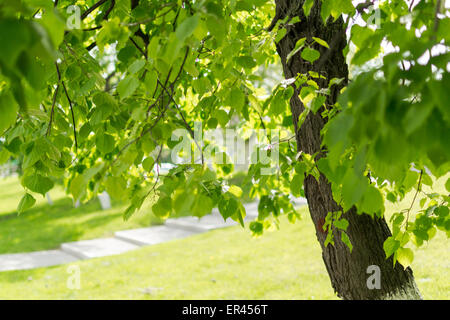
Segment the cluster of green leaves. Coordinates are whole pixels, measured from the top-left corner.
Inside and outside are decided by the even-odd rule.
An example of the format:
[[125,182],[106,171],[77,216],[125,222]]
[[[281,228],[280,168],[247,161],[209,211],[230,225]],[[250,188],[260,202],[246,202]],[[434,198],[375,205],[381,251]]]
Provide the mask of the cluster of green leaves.
[[[201,121],[204,129],[227,128],[231,126],[242,129],[244,135],[257,128],[276,129],[280,120],[289,121],[287,95],[275,100],[279,104],[274,113],[264,103],[265,90],[254,86],[263,80],[258,67],[276,62],[273,40],[275,34],[264,31],[274,10],[274,4],[265,0],[229,1],[77,1],[63,1],[52,3],[48,1],[1,1],[1,38],[6,47],[2,62],[0,107],[6,116],[1,118],[1,154],[4,161],[11,157],[24,156],[22,183],[26,192],[19,206],[20,212],[34,205],[33,193],[45,195],[57,179],[63,178],[68,192],[77,200],[86,201],[106,189],[112,197],[131,202],[123,217],[129,218],[142,204],[146,197],[155,196],[154,212],[160,216],[192,214],[202,216],[217,206],[225,219],[229,217],[243,223],[245,212],[240,201],[242,190],[236,186],[228,186],[224,179],[232,174],[232,165],[214,165],[215,174],[204,166],[178,166],[166,175],[160,175],[158,164],[177,142],[171,140],[174,129],[185,128],[192,133],[194,121]],[[272,189],[281,185],[274,176],[245,191],[253,197],[267,197]],[[81,14],[81,28],[69,28],[65,23],[72,18],[71,5],[79,6]],[[278,197],[283,198],[283,206],[292,216],[295,212],[288,198],[289,177],[287,173],[284,192],[279,191]],[[268,162],[252,168],[255,173],[262,167],[271,167]],[[277,216],[281,208],[278,203],[272,212]],[[294,149],[292,142],[283,148]],[[267,207],[273,205],[271,197]]]
[[[392,216],[393,234],[385,243],[385,252],[406,267],[413,261],[413,251],[407,247],[410,240],[417,246],[432,238],[437,228],[450,236],[450,217],[448,213],[449,185],[447,181],[447,193],[424,194],[421,190],[422,184],[433,187],[433,179],[448,175],[450,167],[450,118],[448,102],[448,90],[450,79],[448,67],[449,53],[448,47],[450,18],[448,9],[436,7],[436,1],[422,1],[410,8],[405,1],[394,1],[394,5],[387,2],[380,3],[380,23],[377,29],[353,24],[351,31],[351,42],[357,50],[352,59],[352,64],[369,66],[366,72],[361,72],[341,95],[337,107],[342,111],[324,128],[324,144],[328,149],[327,158],[319,160],[318,166],[332,183],[334,197],[346,210],[355,205],[360,213],[383,215],[385,199],[395,203],[403,199],[408,192],[415,192],[423,196],[421,203],[422,208],[428,201],[428,206],[421,212],[411,212],[412,206]],[[380,56],[382,48],[393,48],[383,55],[381,66],[370,65],[371,60]],[[363,19],[370,20],[370,15],[363,15]]]
[[[264,68],[279,63],[274,45],[286,36],[288,27],[300,22],[298,17],[288,17],[267,30],[275,11],[275,4],[270,0],[201,1],[177,0],[167,1],[145,0],[70,1],[0,0],[0,163],[11,157],[23,157],[22,183],[26,191],[17,211],[29,209],[35,202],[34,193],[45,195],[59,178],[75,200],[86,201],[106,189],[114,198],[130,201],[124,217],[129,218],[149,196],[155,198],[154,213],[165,218],[171,215],[205,215],[217,206],[225,219],[230,218],[242,223],[246,213],[241,203],[242,197],[259,198],[258,219],[249,225],[256,236],[277,225],[279,214],[286,214],[292,222],[299,217],[287,195],[304,196],[303,181],[308,174],[318,179],[322,172],[330,182],[335,200],[345,211],[355,206],[360,213],[383,216],[385,199],[395,202],[401,200],[407,192],[431,181],[447,173],[449,168],[448,56],[449,24],[448,9],[436,8],[435,1],[427,0],[409,8],[403,0],[380,2],[380,24],[377,28],[349,23],[360,15],[365,22],[373,18],[370,12],[355,8],[350,0],[322,0],[321,19],[329,22],[344,14],[351,36],[351,45],[344,50],[346,54],[354,53],[350,63],[363,71],[351,81],[336,105],[326,104],[332,87],[344,79],[328,79],[319,70],[284,80],[268,90],[263,85]],[[278,164],[259,160],[250,166],[241,187],[227,184],[234,167],[229,164],[214,164],[209,168],[204,164],[178,165],[165,175],[159,173],[159,164],[178,143],[171,138],[174,130],[183,128],[194,136],[194,122],[201,121],[202,129],[235,128],[248,138],[255,129],[294,129],[288,101],[297,90],[305,109],[296,125],[301,126],[308,114],[320,112],[327,121],[323,142],[328,154],[316,162],[316,155],[298,154],[292,134],[283,134],[279,143],[266,145],[270,152],[280,152]],[[410,238],[417,246],[432,237],[435,228],[449,232],[448,195],[428,194],[421,202],[425,209],[410,222],[410,210],[398,213],[393,219],[393,236],[385,244],[385,252],[406,266],[412,255],[406,246]],[[312,66],[333,44],[317,37],[299,39],[287,59],[299,59]],[[347,221],[337,213],[330,213],[325,224],[329,234],[328,243],[334,243],[332,230],[338,229],[344,242],[353,247],[345,233]],[[369,63],[380,55],[383,41],[396,49],[382,57],[382,67],[374,67]],[[79,7],[81,14],[79,28],[69,28],[66,22],[72,18],[71,4]],[[301,1],[306,16],[310,14],[315,0]],[[262,174],[262,169],[274,168],[273,175]],[[436,54],[438,44],[446,49]],[[426,62],[421,61],[427,53],[431,56]]]
[[346,232],[349,225],[348,219],[342,218],[342,211],[338,211],[336,212],[329,212],[325,219],[325,221],[322,227],[323,231],[327,232],[327,235],[324,244],[326,246],[330,244],[334,245],[334,238],[336,233],[340,234],[340,238],[342,242],[346,244],[349,248],[351,253],[353,246]]

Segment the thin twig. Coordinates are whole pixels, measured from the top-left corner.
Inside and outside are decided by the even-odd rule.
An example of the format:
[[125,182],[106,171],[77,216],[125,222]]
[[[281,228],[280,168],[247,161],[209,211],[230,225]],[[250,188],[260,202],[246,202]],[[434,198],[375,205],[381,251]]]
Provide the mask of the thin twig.
[[157,167],[157,175],[156,180],[154,184],[150,190],[146,195],[145,198],[146,198],[151,194],[149,193],[153,192],[156,187],[156,186],[159,181],[159,179],[160,175],[158,167],[158,162],[162,153],[163,147],[162,143],[159,147],[160,147],[160,149],[156,159],[155,158],[155,163]]
[[107,20],[109,16],[109,15],[113,9],[115,5],[115,0],[111,0],[111,2],[110,6],[105,13],[105,14],[102,19],[105,20]]
[[52,105],[50,113],[50,118],[46,134],[47,137],[50,133],[54,115],[54,108],[56,104],[57,95],[59,90],[60,85],[61,77],[58,65],[55,61],[56,71],[57,69],[58,83],[54,93],[52,101]]
[[[170,9],[154,17],[148,18],[144,20],[136,22],[125,24],[123,25],[130,27],[137,26],[142,24],[146,24],[159,18],[167,14],[172,10]],[[172,6],[177,3],[171,2],[173,3],[168,3],[161,6],[158,10],[160,10],[166,7]]]
[[92,31],[97,30],[102,28],[102,26],[94,26],[96,27],[92,27],[83,29],[81,30],[86,32],[88,31]]
[[73,107],[72,102],[70,98],[64,82],[65,81],[62,81],[62,85],[67,99],[69,103],[69,105],[71,112],[73,126],[74,140],[75,144],[75,148],[76,150],[78,149],[78,145],[76,129],[76,125],[75,120]]
[[173,97],[172,94],[170,94],[166,87],[157,79],[157,80],[162,87],[163,89],[172,101],[174,104],[174,105],[181,117],[183,122],[184,122],[186,128],[190,134],[201,154],[201,159],[203,165],[204,163],[204,157],[202,149],[198,143],[195,138],[195,134],[194,132],[187,122],[177,103]]
[[129,38],[130,40],[137,49],[143,54],[146,59],[147,59],[147,53],[136,43],[132,37]]
[[189,47],[186,47],[186,50],[185,55],[179,70],[174,80],[171,84],[170,86],[172,89],[173,92],[173,87],[175,83],[176,83],[180,76],[182,72],[186,61],[188,56],[189,51]]
[[437,0],[436,7],[435,15],[434,20],[434,32],[435,34],[438,30],[439,25],[439,21],[438,14],[440,14],[441,4],[441,0]]
[[91,7],[89,8],[80,16],[81,20],[83,20],[92,12],[96,9],[103,4],[109,0],[100,0]]
[[95,46],[96,48],[97,43],[96,45],[96,41],[95,41],[92,43],[87,47],[85,48],[89,51],[92,50]]
[[158,117],[155,121],[154,124],[147,129],[142,131],[140,136],[137,137],[128,143],[123,147],[119,151],[116,157],[113,161],[112,164],[113,164],[118,161],[118,160],[123,152],[129,147],[133,144],[139,141],[144,136],[152,130],[163,116],[164,116],[165,112],[165,109]]
[[420,173],[419,179],[416,191],[411,204],[407,212],[407,217],[405,222],[406,226],[405,227],[405,231],[407,230],[408,226],[408,224],[410,212],[411,211],[414,204],[417,196],[421,189],[421,183],[423,174],[423,170],[421,170]]

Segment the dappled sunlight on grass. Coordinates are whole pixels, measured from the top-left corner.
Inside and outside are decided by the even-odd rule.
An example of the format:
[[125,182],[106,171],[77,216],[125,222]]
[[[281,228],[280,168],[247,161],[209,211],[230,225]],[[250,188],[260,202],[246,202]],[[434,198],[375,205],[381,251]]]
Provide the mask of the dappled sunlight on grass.
[[[65,195],[62,189],[58,188],[51,193],[53,205],[49,205],[46,199],[41,196],[37,196],[37,202],[35,206],[17,216],[16,208],[24,192],[17,178],[0,179],[0,253],[13,253],[52,249],[57,247],[64,242],[112,236],[115,231],[148,226],[161,223],[151,212],[150,206],[146,205],[129,220],[125,222],[122,215],[126,208],[125,205],[113,202],[112,208],[108,210],[102,210],[98,199],[94,199],[75,209],[72,199]],[[3,200],[5,194],[9,195],[9,199]]]
[[[303,218],[292,225],[283,218],[279,230],[265,233],[262,237],[252,238],[249,230],[237,226],[197,235],[188,238],[146,247],[121,255],[83,261],[70,264],[79,266],[81,273],[81,290],[71,290],[66,287],[67,278],[72,275],[67,272],[68,265],[41,269],[0,273],[0,298],[53,299],[337,299],[331,287],[330,281],[321,257],[320,249],[306,208],[301,208]],[[447,254],[447,243],[437,235],[435,243],[431,243],[428,249],[418,251],[413,265],[414,273],[420,289],[425,299],[446,299],[450,288],[448,281],[449,274]]]
[[[245,230],[238,226],[214,231],[183,239],[146,247],[121,255],[82,261],[60,266],[30,270],[5,272],[0,272],[0,299],[338,299],[334,293],[321,257],[321,251],[306,207],[300,209],[303,218],[292,225],[282,218],[279,230],[265,233],[262,237],[252,238],[248,226]],[[19,216],[12,211],[0,215],[0,249],[4,252],[16,252],[56,247],[61,242],[112,235],[113,230],[124,229],[146,225],[153,221],[149,213],[138,213],[124,224],[121,214],[124,208],[116,205],[111,210],[101,211],[98,201],[92,201],[77,209],[73,208],[70,198],[61,197],[50,206],[44,202]],[[438,232],[434,239],[415,251],[415,259],[412,266],[417,284],[425,299],[448,299],[450,270],[448,250],[448,241],[443,233]],[[67,289],[68,266],[79,265],[81,273],[81,290]],[[413,197],[410,193],[398,207],[403,208],[409,204]],[[387,217],[399,209],[387,203]]]
[[[62,266],[44,269],[0,273],[0,284],[3,289],[0,293],[0,298],[13,298],[16,294],[26,298],[101,299],[260,299],[335,298],[333,293],[321,258],[319,245],[315,240],[314,230],[306,219],[293,225],[283,219],[280,230],[268,233],[259,238],[252,238],[248,229],[244,230],[239,226],[218,230],[184,239],[147,247],[118,256],[90,260],[74,263],[80,266],[82,278],[82,289],[73,291],[66,288],[67,266]],[[21,292],[17,289],[22,286],[26,290]]]

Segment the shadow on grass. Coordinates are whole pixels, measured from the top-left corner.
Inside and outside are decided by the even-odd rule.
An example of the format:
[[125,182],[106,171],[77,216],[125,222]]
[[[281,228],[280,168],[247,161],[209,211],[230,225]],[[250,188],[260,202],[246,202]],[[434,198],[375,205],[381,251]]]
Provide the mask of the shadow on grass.
[[[124,209],[121,204],[115,203],[112,209],[102,211],[98,199],[94,199],[83,205],[74,209],[71,198],[64,198],[54,201],[53,205],[46,204],[37,206],[19,215],[15,212],[6,213],[0,217],[0,254],[24,252],[53,249],[59,247],[60,243],[79,240],[88,230],[99,229],[97,233],[101,236],[108,233],[108,229],[100,230],[101,228],[114,220],[121,221],[122,213]],[[152,221],[149,218],[149,225]]]

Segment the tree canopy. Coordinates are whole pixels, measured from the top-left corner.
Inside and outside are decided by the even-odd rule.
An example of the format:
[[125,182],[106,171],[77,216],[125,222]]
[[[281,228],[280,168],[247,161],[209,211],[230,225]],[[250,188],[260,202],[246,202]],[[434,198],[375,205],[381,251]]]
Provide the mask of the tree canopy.
[[[332,87],[342,84],[343,78],[331,78],[319,68],[337,44],[311,35],[299,40],[286,59],[301,59],[302,63],[314,65],[315,70],[270,85],[268,70],[281,66],[275,45],[285,37],[288,27],[301,22],[296,18],[275,19],[275,4],[268,0],[179,0],[175,1],[137,0],[91,0],[79,1],[53,0],[0,0],[0,164],[12,157],[23,157],[21,182],[26,192],[18,207],[19,213],[33,206],[36,194],[45,195],[60,180],[74,200],[87,201],[105,189],[116,199],[130,202],[123,218],[128,219],[148,197],[155,197],[154,213],[161,217],[189,214],[203,216],[217,206],[223,218],[231,218],[244,225],[245,210],[241,202],[243,194],[259,198],[258,219],[250,223],[250,230],[257,235],[276,225],[280,215],[287,215],[292,222],[298,215],[288,194],[304,196],[303,183],[306,176],[325,175],[332,187],[334,199],[345,211],[355,206],[359,213],[383,216],[385,201],[398,202],[413,189],[423,210],[413,213],[409,207],[392,215],[392,236],[385,241],[384,252],[406,267],[414,259],[410,243],[420,246],[439,230],[450,236],[449,194],[450,180],[446,181],[446,193],[423,193],[421,188],[448,174],[450,166],[450,80],[449,69],[450,11],[441,0],[406,1],[402,0],[381,1],[375,10],[371,1],[356,4],[349,0],[322,0],[321,15],[323,21],[344,20],[348,42],[344,50],[352,75],[335,105],[326,104]],[[269,156],[254,154],[241,187],[227,183],[235,167],[225,149],[205,152],[213,142],[212,136],[199,143],[193,138],[201,131],[232,128],[246,139],[258,129],[269,136],[260,146]],[[320,113],[327,123],[322,132],[324,157],[297,151],[292,135],[310,113]],[[186,130],[191,139],[193,161],[177,165],[166,174],[160,174],[158,165],[166,152],[177,148],[180,138],[172,134],[178,129]],[[328,232],[327,243],[334,243],[334,229],[342,230],[341,238],[352,250],[352,244],[345,232],[349,222],[339,212],[330,212],[323,226]],[[305,109],[294,127],[289,101],[297,91]],[[298,1],[307,18],[315,0]],[[216,160],[208,166],[208,155]]]

